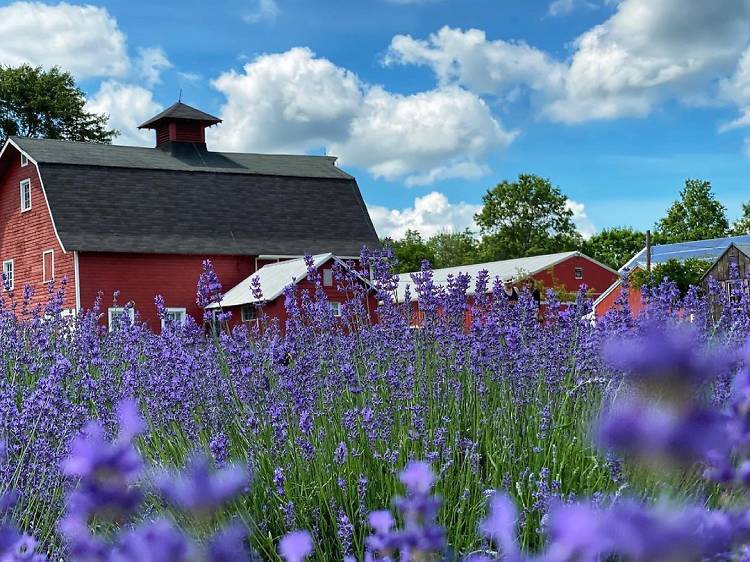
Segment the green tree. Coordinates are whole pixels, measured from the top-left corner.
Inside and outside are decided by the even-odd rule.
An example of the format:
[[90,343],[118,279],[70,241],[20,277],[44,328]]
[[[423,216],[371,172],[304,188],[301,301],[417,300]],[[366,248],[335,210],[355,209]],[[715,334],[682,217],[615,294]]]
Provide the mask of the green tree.
[[650,275],[645,271],[641,269],[636,270],[631,276],[631,282],[635,288],[639,288],[646,284],[653,286],[658,286],[666,277],[675,283],[684,297],[690,286],[699,286],[702,277],[712,264],[708,261],[695,258],[690,258],[683,261],[672,259],[657,265],[653,267]]
[[85,95],[76,85],[71,74],[55,67],[48,71],[28,65],[17,67],[0,67],[0,138],[4,139],[11,135],[44,138],[109,143],[118,132],[107,128],[108,116],[90,112],[85,109]]
[[465,265],[475,263],[479,261],[478,250],[478,244],[472,232],[468,229],[460,232],[441,232],[429,238],[426,243],[435,259],[434,264],[434,268],[441,268]]
[[645,234],[630,227],[614,227],[605,229],[583,242],[580,250],[587,255],[609,266],[614,269],[618,269],[645,246]]
[[743,213],[741,217],[737,221],[732,224],[730,233],[733,235],[739,235],[750,234],[750,202],[746,202],[742,204]]
[[729,232],[729,225],[726,214],[726,209],[715,197],[712,191],[710,182],[704,180],[688,179],[680,193],[680,199],[674,202],[668,210],[666,216],[656,223],[656,242],[661,243],[670,243],[715,238],[727,236]]
[[422,260],[428,260],[431,264],[435,263],[435,255],[417,230],[407,230],[403,237],[398,240],[388,238],[381,240],[382,245],[391,247],[395,257],[398,261],[394,268],[394,273],[402,273],[418,271],[421,267]]
[[572,220],[573,214],[567,205],[567,198],[547,179],[530,174],[520,174],[516,182],[504,181],[488,191],[483,197],[484,208],[474,216],[482,235],[481,251],[483,259],[494,260],[508,259],[562,251],[579,247],[583,241]]

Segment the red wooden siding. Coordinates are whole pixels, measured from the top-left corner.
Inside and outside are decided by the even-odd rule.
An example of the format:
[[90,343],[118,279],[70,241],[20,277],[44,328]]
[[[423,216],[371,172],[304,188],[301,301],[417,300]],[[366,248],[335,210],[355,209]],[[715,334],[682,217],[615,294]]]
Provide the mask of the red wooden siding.
[[[30,284],[34,289],[33,305],[44,304],[48,301],[47,286],[44,282],[44,251],[54,250],[55,278],[58,282],[67,276],[68,286],[63,306],[67,308],[75,308],[74,252],[64,253],[57,239],[36,167],[31,161],[25,166],[21,166],[20,153],[9,145],[5,152],[0,170],[0,261],[14,260],[14,282],[17,298],[21,298],[24,285]],[[20,182],[26,179],[31,179],[31,210],[21,213]]]
[[[559,285],[563,285],[568,292],[576,292],[582,284],[586,284],[595,298],[602,294],[618,278],[617,274],[582,256],[573,256],[553,266],[552,270],[543,271],[533,275],[534,279],[542,283],[548,288]],[[576,279],[575,273],[576,268],[582,268],[582,279]]]
[[[602,316],[615,306],[615,302],[621,295],[622,287],[618,286],[601,300],[596,306],[594,311],[597,317],[601,317]],[[628,291],[628,303],[634,317],[638,315],[642,310],[644,306],[640,289],[635,288],[631,286]]]
[[195,303],[196,285],[201,272],[201,267],[203,259],[210,259],[225,290],[234,286],[254,272],[254,256],[208,256],[102,253],[81,253],[79,257],[79,271],[81,278],[81,304],[83,308],[91,308],[99,290],[104,293],[102,304],[102,324],[107,322],[107,308],[112,306],[113,292],[119,290],[118,305],[132,301],[142,320],[154,331],[160,331],[160,322],[154,304],[155,295],[161,294],[164,298],[166,307],[183,308],[200,323],[204,313]]

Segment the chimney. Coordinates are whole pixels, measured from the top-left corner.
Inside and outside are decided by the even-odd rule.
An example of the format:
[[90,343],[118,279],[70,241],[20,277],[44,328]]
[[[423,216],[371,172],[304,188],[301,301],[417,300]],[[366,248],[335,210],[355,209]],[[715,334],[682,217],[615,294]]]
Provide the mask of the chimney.
[[177,102],[157,115],[140,125],[138,129],[153,129],[156,133],[156,148],[170,151],[189,145],[203,151],[207,150],[205,139],[205,129],[221,122],[221,119],[196,109],[181,102]]

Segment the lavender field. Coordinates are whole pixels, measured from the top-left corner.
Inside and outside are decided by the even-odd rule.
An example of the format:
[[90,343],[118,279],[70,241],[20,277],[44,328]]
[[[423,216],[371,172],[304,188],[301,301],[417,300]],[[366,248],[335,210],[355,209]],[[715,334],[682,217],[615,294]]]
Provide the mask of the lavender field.
[[[286,293],[289,322],[282,328],[262,316],[257,326],[211,336],[196,322],[168,326],[159,336],[134,323],[107,334],[92,309],[74,321],[60,314],[61,293],[51,292],[46,309],[30,309],[30,292],[4,293],[0,315],[0,417],[5,448],[0,477],[4,523],[0,536],[0,560],[147,561],[336,560],[535,560],[573,562],[617,559],[637,561],[746,560],[743,545],[750,542],[750,522],[744,489],[750,484],[750,371],[745,365],[745,347],[750,328],[750,303],[738,278],[734,297],[716,288],[709,296],[692,289],[683,299],[669,282],[644,291],[649,306],[633,320],[624,299],[619,309],[594,323],[584,287],[575,302],[563,307],[549,291],[543,319],[528,293],[516,304],[507,303],[500,283],[486,277],[453,279],[444,289],[432,285],[429,268],[415,279],[414,293],[426,315],[419,329],[410,328],[411,308],[391,301],[394,282],[383,254],[364,256],[373,266],[379,301],[377,324],[368,320],[364,288],[347,271],[336,271],[336,281],[348,298],[340,319],[334,318],[321,290],[313,294]],[[221,288],[208,267],[198,286],[198,302],[217,302]],[[470,307],[472,322],[466,329],[463,318]],[[466,298],[470,286],[478,297]]]

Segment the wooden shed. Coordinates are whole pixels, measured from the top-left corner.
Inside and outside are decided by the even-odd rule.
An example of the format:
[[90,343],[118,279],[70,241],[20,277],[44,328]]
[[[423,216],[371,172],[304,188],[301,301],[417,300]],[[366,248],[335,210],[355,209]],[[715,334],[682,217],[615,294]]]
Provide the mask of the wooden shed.
[[[746,244],[732,243],[716,260],[704,275],[701,282],[704,291],[708,291],[709,279],[713,278],[719,283],[727,294],[731,293],[730,289],[732,276],[731,270],[732,264],[736,264],[738,271],[738,277],[741,281],[741,286],[743,291],[748,292],[748,273],[750,270],[750,244]],[[739,294],[735,289],[735,297]]]

